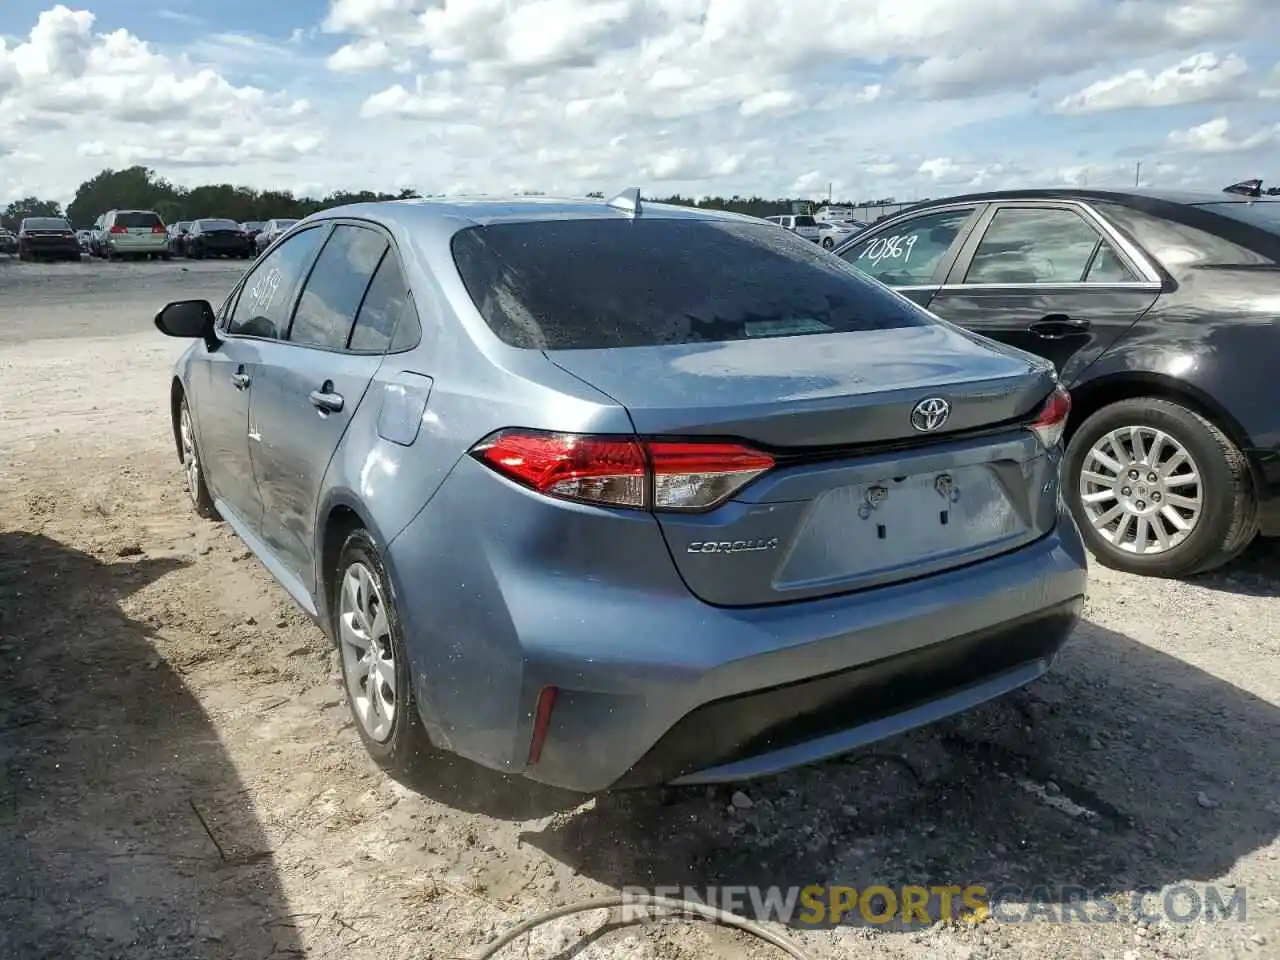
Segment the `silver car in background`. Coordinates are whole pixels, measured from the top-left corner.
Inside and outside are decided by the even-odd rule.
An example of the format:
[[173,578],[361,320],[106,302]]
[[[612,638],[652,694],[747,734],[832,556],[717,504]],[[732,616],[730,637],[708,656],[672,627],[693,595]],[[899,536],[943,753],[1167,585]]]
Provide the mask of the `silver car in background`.
[[303,220],[253,265],[222,305],[180,300],[156,315],[160,331],[193,340],[174,371],[170,399],[175,445],[197,513],[225,519],[337,646],[350,707],[367,750],[390,769],[404,768],[428,745],[536,781],[585,792],[647,784],[733,782],[823,760],[1003,695],[1043,675],[1080,618],[1086,582],[1085,550],[1058,491],[1062,429],[1071,403],[1047,362],[948,325],[815,245],[749,217],[642,202],[634,190],[609,201],[532,199],[369,203],[332,209]]

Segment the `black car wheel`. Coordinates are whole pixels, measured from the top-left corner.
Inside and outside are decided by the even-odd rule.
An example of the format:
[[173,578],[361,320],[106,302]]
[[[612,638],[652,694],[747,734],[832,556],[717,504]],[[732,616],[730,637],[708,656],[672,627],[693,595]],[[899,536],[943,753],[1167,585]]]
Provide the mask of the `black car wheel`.
[[188,490],[195,512],[202,518],[215,520],[220,518],[218,512],[205,481],[205,477],[193,420],[186,398],[182,397],[179,407],[178,435],[183,468]]
[[1181,404],[1154,398],[1133,398],[1106,406],[1085,420],[1071,437],[1064,464],[1064,492],[1089,549],[1103,565],[1138,575],[1182,577],[1211,570],[1232,560],[1252,541],[1258,529],[1257,510],[1248,466],[1243,455],[1227,436],[1205,417]]
[[417,712],[408,657],[391,586],[374,541],[364,529],[356,529],[347,536],[331,579],[331,601],[332,633],[337,645],[348,702],[357,729],[367,751],[381,766],[397,772],[405,771],[426,749],[429,743]]

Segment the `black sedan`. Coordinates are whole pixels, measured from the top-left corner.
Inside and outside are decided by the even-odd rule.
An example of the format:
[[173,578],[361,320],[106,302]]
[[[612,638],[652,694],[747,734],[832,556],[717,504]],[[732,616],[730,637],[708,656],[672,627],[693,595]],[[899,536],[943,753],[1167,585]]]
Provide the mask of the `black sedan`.
[[238,222],[225,219],[200,219],[192,222],[189,230],[182,240],[183,251],[187,257],[197,259],[220,256],[244,259],[250,259],[254,254],[253,242]]
[[1274,378],[1280,348],[1280,200],[1256,200],[1224,193],[1044,189],[981,193],[921,203],[869,228],[834,253],[949,321],[980,334],[1051,359],[1074,396],[1063,479],[1065,495],[1090,547],[1100,563],[1134,573],[1174,578],[1212,569],[1236,557],[1258,533],[1280,537],[1280,385]]
[[17,234],[19,258],[24,261],[40,259],[80,261],[82,252],[79,240],[69,221],[59,217],[30,217],[22,220]]

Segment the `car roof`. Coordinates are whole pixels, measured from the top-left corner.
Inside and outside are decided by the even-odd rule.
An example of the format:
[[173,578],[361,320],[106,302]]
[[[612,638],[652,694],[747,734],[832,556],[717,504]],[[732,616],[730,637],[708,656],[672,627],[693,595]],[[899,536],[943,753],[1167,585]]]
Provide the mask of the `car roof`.
[[[494,224],[579,219],[630,219],[630,212],[605,200],[588,198],[512,197],[480,198],[431,198],[357,203],[324,210],[304,219],[317,221],[344,217],[375,220],[407,228],[449,229],[451,233],[472,226],[489,226]],[[740,214],[678,205],[646,202],[641,198],[639,218],[650,218],[759,223],[758,219]]]
[[1254,198],[1206,190],[1180,190],[1144,188],[1035,187],[1031,188],[998,190],[968,193],[933,199],[910,205],[899,212],[944,204],[971,202],[988,202],[1002,200],[1067,199],[1096,200],[1120,202],[1150,202],[1189,205],[1236,203],[1280,202],[1272,197]]

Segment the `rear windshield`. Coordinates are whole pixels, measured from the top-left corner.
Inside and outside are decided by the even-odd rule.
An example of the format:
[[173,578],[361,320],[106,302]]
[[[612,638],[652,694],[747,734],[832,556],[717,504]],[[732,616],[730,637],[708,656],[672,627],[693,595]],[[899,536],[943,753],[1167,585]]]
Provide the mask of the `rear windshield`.
[[120,212],[115,215],[115,225],[127,228],[152,228],[163,223],[157,214],[150,212]]
[[228,220],[211,219],[198,221],[200,229],[204,231],[227,230],[239,231],[241,229],[238,223]]
[[298,223],[299,221],[295,219],[289,219],[287,220],[279,220],[275,221],[276,227],[280,229],[287,229]]
[[494,333],[507,344],[525,348],[559,350],[722,342],[761,338],[919,327],[933,322],[923,310],[808,241],[760,224],[688,219],[584,219],[499,224],[462,229],[452,239],[453,258],[469,295]]
[[811,227],[816,226],[816,221],[814,217],[801,215],[794,218],[794,225],[798,227]]
[[1280,200],[1260,200],[1253,203],[1241,202],[1226,202],[1202,204],[1203,208],[1214,213],[1220,214],[1253,226],[1280,234]]
[[29,218],[23,221],[23,226],[28,230],[71,230],[69,222],[64,219],[56,218]]
[[261,229],[263,225],[261,222],[246,222],[241,225],[248,230],[252,230]]

